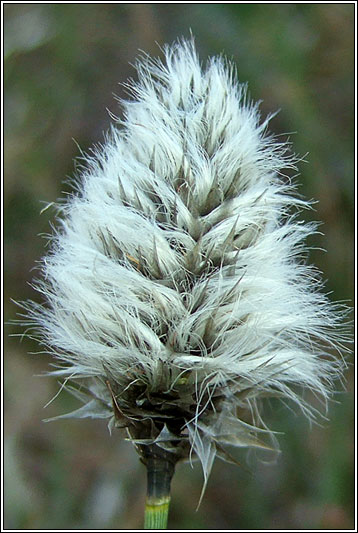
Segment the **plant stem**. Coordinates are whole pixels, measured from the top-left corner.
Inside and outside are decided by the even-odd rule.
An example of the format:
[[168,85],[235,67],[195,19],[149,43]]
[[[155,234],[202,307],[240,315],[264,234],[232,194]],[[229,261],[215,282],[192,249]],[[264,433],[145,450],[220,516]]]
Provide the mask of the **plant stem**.
[[167,527],[170,498],[170,495],[167,498],[152,500],[147,499],[145,508],[144,529],[166,529]]
[[148,457],[146,461],[147,473],[147,494],[145,510],[144,529],[166,529],[167,525],[170,499],[170,486],[175,466],[173,462],[163,457],[156,454]]

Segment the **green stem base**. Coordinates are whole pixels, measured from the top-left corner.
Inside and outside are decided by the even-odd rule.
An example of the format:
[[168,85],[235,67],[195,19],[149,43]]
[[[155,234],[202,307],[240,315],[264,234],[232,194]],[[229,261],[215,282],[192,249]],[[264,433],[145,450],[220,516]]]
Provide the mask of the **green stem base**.
[[168,516],[170,500],[170,496],[160,498],[147,498],[146,503],[145,510],[144,525],[144,529],[167,529]]
[[164,450],[155,445],[145,447],[142,453],[142,459],[146,466],[147,470],[147,492],[144,522],[144,529],[166,529],[167,527],[170,498],[170,487],[175,468],[175,463],[177,459]]

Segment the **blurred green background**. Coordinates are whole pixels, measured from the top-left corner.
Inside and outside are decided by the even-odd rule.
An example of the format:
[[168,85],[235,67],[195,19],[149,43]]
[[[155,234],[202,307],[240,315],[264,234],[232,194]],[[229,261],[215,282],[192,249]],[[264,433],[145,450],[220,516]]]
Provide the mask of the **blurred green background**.
[[[308,244],[328,251],[311,251],[310,258],[322,271],[333,300],[350,300],[353,296],[354,82],[354,4],[231,4],[5,4],[5,311],[7,321],[16,318],[17,308],[11,300],[38,299],[29,285],[36,262],[44,253],[46,240],[37,235],[50,232],[51,209],[39,215],[44,203],[54,201],[70,188],[62,181],[73,173],[79,144],[85,151],[94,143],[102,141],[110,122],[108,111],[119,113],[113,94],[124,96],[120,83],[136,73],[131,65],[140,49],[159,56],[158,46],[193,31],[201,57],[223,52],[237,63],[240,81],[248,82],[252,98],[262,100],[262,115],[281,109],[270,125],[275,133],[291,133],[295,153],[308,154],[300,168],[301,194],[319,200],[312,218],[323,221],[323,233]],[[118,432],[110,437],[104,421],[66,420],[45,424],[42,419],[76,408],[76,401],[63,392],[47,409],[42,408],[60,387],[53,378],[36,377],[48,368],[48,356],[27,354],[39,348],[29,339],[5,338],[5,489],[5,527],[9,529],[141,529],[145,487],[145,472],[131,446]],[[330,407],[329,420],[312,427],[300,416],[273,405],[266,418],[273,429],[284,432],[279,438],[283,450],[276,464],[266,465],[241,453],[241,460],[250,471],[216,461],[202,505],[196,513],[202,480],[200,466],[179,465],[174,479],[169,526],[174,529],[348,529],[354,527],[353,371],[349,368],[345,392],[340,392]],[[15,326],[8,326],[7,333],[19,331]]]

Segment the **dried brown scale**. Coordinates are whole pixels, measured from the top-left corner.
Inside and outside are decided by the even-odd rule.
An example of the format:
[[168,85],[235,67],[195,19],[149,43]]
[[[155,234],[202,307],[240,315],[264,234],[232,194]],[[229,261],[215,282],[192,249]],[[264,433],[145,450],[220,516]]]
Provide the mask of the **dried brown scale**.
[[[117,427],[127,427],[129,437],[136,447],[142,461],[150,471],[154,468],[164,469],[168,468],[173,476],[175,464],[179,461],[187,458],[190,450],[190,446],[186,430],[186,421],[194,416],[196,408],[194,394],[187,391],[182,394],[176,391],[166,393],[154,392],[149,392],[147,386],[134,384],[127,389],[126,398],[122,398],[113,394],[113,401],[115,410]],[[161,441],[157,441],[164,427],[168,429],[169,435]],[[151,486],[164,481],[152,481]],[[133,409],[133,401],[139,409]],[[151,464],[156,461],[156,467]],[[118,407],[123,403],[124,408]],[[170,470],[168,463],[173,466]],[[186,405],[187,409],[182,408]]]

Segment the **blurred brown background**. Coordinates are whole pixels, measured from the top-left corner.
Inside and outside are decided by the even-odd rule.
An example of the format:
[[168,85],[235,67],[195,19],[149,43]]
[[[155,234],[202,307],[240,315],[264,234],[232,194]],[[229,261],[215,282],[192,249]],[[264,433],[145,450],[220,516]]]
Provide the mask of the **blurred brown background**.
[[[223,52],[237,63],[240,81],[248,82],[252,98],[263,100],[261,107],[263,115],[281,108],[280,114],[271,122],[271,129],[278,133],[297,132],[291,136],[295,152],[306,156],[307,163],[301,163],[301,194],[319,200],[312,218],[323,221],[324,236],[318,236],[308,244],[328,251],[311,251],[310,258],[322,271],[333,300],[351,300],[353,295],[354,83],[354,4],[6,4],[5,11],[5,319],[14,319],[18,310],[11,300],[38,299],[29,285],[36,261],[43,255],[46,241],[37,235],[50,232],[51,209],[39,215],[44,203],[54,201],[70,188],[62,181],[73,173],[75,157],[80,154],[76,142],[86,151],[93,143],[101,142],[110,122],[108,111],[119,113],[113,94],[124,96],[119,83],[136,74],[131,66],[140,49],[159,56],[158,46],[193,31],[201,57]],[[19,330],[14,326],[7,326],[5,344],[5,489],[5,527],[11,529],[141,529],[145,487],[145,472],[130,444],[117,433],[109,437],[105,422],[88,420],[63,420],[44,425],[41,419],[74,409],[77,402],[63,392],[47,409],[42,408],[60,387],[54,379],[35,376],[48,369],[48,356],[27,354],[39,349],[31,340],[6,336]],[[169,527],[178,529],[353,529],[354,450],[353,433],[353,371],[349,368],[345,392],[340,392],[330,407],[329,420],[312,427],[299,415],[274,405],[266,418],[273,429],[284,432],[279,438],[283,450],[276,464],[267,465],[248,458],[244,449],[240,458],[251,472],[216,461],[200,511],[195,512],[202,484],[200,466],[179,465],[174,479]]]

